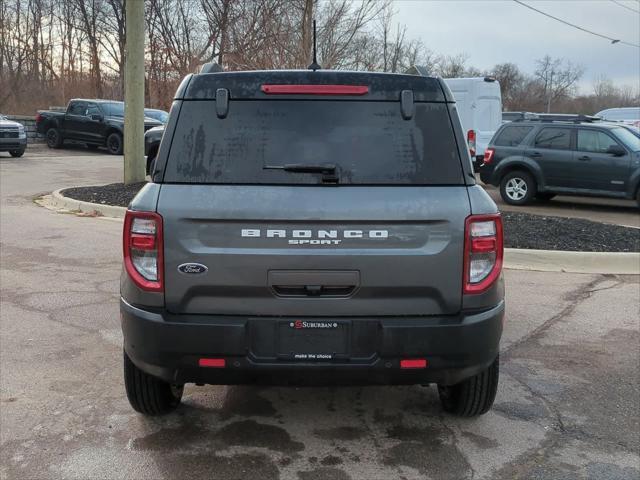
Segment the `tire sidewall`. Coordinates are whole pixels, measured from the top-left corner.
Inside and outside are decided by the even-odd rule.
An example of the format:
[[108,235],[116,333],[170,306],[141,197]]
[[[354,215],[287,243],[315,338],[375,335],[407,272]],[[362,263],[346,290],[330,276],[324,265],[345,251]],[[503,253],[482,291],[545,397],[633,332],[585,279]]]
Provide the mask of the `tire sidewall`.
[[23,149],[21,150],[13,150],[9,152],[12,157],[17,158],[22,157],[25,152],[25,150]]
[[46,143],[49,148],[58,148],[61,143],[60,134],[58,129],[52,127],[47,130],[46,135]]
[[[531,174],[523,171],[513,171],[505,175],[502,179],[500,185],[500,193],[504,202],[511,205],[525,205],[531,202],[535,196],[537,188],[535,180]],[[517,178],[519,178],[525,182],[527,190],[525,195],[520,199],[516,200],[509,197],[506,192],[507,183],[511,180]]]
[[[122,154],[123,146],[123,139],[121,134],[115,132],[110,134],[107,138],[106,142],[106,146],[109,153],[114,155],[118,155]],[[114,142],[117,141],[118,148],[114,148],[116,143],[112,146],[112,142]]]

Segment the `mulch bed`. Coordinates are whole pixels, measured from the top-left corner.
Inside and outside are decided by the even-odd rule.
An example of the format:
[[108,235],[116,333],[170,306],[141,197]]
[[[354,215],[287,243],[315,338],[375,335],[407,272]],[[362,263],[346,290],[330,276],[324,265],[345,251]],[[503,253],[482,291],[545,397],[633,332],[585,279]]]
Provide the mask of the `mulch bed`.
[[60,193],[65,196],[78,200],[100,204],[128,207],[128,205],[138,192],[147,182],[140,182],[127,185],[121,183],[117,183],[100,186],[78,187],[65,189]]
[[[640,252],[640,229],[612,225],[580,219],[535,215],[524,213],[503,212],[505,239],[505,247],[512,248],[575,251],[608,252]],[[61,194],[76,199],[101,204],[122,206],[126,207],[146,182],[127,185],[118,183],[102,186],[80,187],[66,189]]]
[[552,250],[602,252],[640,252],[640,229],[612,225],[581,219],[535,215],[524,213],[503,212],[505,243],[505,247],[516,248]]

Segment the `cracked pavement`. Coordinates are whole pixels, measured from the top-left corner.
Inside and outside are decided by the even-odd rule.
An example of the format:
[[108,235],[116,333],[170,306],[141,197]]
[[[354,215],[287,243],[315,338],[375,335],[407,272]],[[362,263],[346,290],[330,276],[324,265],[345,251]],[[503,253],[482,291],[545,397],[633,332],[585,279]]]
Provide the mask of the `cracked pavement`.
[[640,277],[506,271],[508,312],[502,346],[501,381],[494,409],[480,419],[458,419],[442,413],[434,387],[294,388],[186,386],[183,406],[170,416],[150,419],[132,412],[124,394],[118,306],[118,280],[120,269],[120,221],[54,213],[33,203],[34,196],[57,188],[115,182],[121,177],[121,158],[75,150],[71,152],[34,149],[19,160],[0,155],[0,389],[0,478],[67,478],[316,479],[546,479],[633,480],[640,478],[640,310]]

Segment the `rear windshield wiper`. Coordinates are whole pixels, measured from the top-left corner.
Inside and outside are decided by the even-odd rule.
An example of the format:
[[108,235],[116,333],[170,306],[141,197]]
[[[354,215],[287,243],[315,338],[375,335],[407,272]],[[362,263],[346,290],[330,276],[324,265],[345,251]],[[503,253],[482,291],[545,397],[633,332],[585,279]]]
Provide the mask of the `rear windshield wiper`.
[[275,169],[299,173],[318,173],[322,174],[322,179],[323,183],[338,183],[339,179],[335,172],[337,168],[335,164],[286,164],[280,165],[264,166],[264,169]]

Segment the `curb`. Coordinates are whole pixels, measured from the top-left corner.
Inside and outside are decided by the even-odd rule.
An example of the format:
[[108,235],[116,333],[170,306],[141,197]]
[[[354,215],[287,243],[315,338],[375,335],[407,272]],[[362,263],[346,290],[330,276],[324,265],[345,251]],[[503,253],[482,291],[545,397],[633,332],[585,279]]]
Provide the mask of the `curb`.
[[505,255],[504,268],[522,270],[571,273],[640,275],[640,253],[636,252],[584,252],[519,249],[505,248]]
[[[596,274],[640,275],[640,253],[634,252],[584,252],[520,249],[505,248],[504,268],[509,269],[535,271]],[[127,208],[100,204],[76,200],[62,195],[60,189],[53,192],[48,203],[55,208],[120,219],[124,218]]]
[[127,209],[123,207],[99,204],[72,199],[61,194],[61,188],[52,193],[51,197],[50,204],[55,207],[71,211],[78,211],[89,214],[94,214],[101,216],[115,218],[124,218]]

